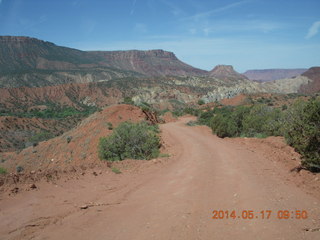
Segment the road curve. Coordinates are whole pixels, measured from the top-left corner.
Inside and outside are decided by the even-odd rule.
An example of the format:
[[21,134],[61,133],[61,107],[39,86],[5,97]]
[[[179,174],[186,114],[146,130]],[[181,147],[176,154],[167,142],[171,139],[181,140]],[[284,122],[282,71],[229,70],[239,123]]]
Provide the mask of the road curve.
[[[146,178],[136,187],[124,195],[114,197],[116,204],[111,204],[100,209],[92,208],[67,215],[55,223],[42,228],[32,239],[54,239],[135,240],[148,240],[152,239],[165,240],[180,240],[243,239],[247,240],[282,239],[320,239],[319,223],[320,215],[320,201],[304,192],[293,184],[281,180],[276,173],[279,166],[260,155],[233,143],[216,137],[207,127],[199,126],[192,127],[184,125],[189,119],[185,118],[177,122],[168,123],[161,126],[164,140],[169,146],[173,162]],[[296,210],[306,211],[308,219],[296,219]],[[220,219],[213,219],[213,211],[220,211]],[[284,217],[284,211],[290,211],[289,219],[278,219]],[[96,197],[96,201],[104,197],[103,193]]]

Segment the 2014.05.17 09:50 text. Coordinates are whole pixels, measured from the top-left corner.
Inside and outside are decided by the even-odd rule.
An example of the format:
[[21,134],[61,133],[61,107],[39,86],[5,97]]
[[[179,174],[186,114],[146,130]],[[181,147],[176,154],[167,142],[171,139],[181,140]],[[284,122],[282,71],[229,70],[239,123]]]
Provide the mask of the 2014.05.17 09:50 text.
[[275,211],[271,210],[263,210],[259,211],[249,210],[242,210],[238,211],[234,210],[213,210],[212,213],[212,219],[217,219],[215,220],[224,219],[240,219],[244,220],[261,219],[267,219],[265,220],[271,219],[286,220],[290,219],[294,219],[303,220],[308,218],[308,214],[306,210],[279,210]]

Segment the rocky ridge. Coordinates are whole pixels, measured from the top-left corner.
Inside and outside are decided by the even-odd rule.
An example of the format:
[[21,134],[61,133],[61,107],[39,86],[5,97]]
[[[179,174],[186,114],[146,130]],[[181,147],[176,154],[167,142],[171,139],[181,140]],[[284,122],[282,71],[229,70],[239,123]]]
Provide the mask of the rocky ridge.
[[310,81],[306,84],[301,86],[298,92],[302,93],[311,94],[316,93],[320,91],[320,67],[313,67],[311,68],[302,74],[302,76],[312,80],[313,81]]

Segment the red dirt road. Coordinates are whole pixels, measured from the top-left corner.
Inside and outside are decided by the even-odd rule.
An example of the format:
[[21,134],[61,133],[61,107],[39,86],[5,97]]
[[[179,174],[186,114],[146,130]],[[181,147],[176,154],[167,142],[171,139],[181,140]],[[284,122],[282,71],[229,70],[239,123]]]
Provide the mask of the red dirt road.
[[[288,169],[282,169],[280,164],[270,160],[257,152],[253,152],[234,142],[214,136],[207,127],[189,127],[184,124],[191,119],[185,118],[180,121],[162,125],[163,139],[171,156],[168,161],[152,160],[137,174],[103,174],[96,177],[87,175],[79,180],[61,181],[57,185],[43,184],[38,191],[24,192],[13,197],[4,197],[0,202],[0,239],[41,239],[112,240],[148,240],[152,239],[167,240],[247,239],[291,239],[320,239],[320,199],[307,193],[289,181],[284,181],[283,175],[288,174]],[[287,210],[291,213],[297,210],[305,210],[308,214],[307,220],[295,219],[294,213],[287,219],[277,219],[277,212]],[[234,219],[212,219],[214,210],[235,211],[238,216]],[[255,215],[253,219],[241,219],[242,210],[252,210]],[[272,210],[270,219],[262,219],[262,210]],[[86,202],[88,209],[79,209]]]

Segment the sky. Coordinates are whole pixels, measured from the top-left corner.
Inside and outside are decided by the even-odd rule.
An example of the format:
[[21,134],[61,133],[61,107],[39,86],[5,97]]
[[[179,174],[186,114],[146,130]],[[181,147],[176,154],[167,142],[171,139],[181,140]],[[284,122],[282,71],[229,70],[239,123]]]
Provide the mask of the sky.
[[83,50],[125,50],[136,49],[140,50],[161,49],[174,52],[180,60],[195,67],[208,70],[219,64],[233,65],[237,71],[243,72],[249,69],[286,68],[308,68],[314,66],[320,66],[320,0],[167,0],[0,0],[0,35],[26,36],[33,37],[60,45]]

